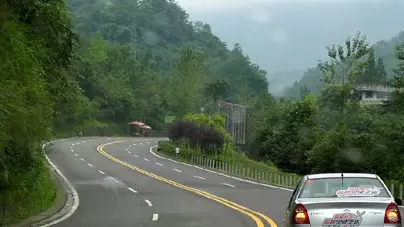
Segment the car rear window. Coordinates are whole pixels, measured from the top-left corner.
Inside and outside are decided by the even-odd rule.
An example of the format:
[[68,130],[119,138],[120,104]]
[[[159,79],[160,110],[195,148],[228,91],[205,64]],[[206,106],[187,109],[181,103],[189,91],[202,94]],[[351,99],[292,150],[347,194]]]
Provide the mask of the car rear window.
[[341,178],[328,178],[310,179],[305,182],[299,194],[298,198],[321,198],[344,197],[388,197],[388,193],[383,185],[378,179],[374,178],[343,177],[343,183]]

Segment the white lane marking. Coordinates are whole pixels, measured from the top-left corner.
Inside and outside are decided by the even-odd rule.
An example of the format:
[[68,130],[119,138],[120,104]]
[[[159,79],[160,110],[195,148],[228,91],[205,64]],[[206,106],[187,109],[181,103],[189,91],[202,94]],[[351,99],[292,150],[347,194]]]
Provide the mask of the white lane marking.
[[99,170],[98,171],[99,173],[104,174],[105,174],[103,171]]
[[173,170],[179,172],[183,172],[181,170],[177,169],[174,168]]
[[228,186],[234,188],[235,188],[235,186],[230,184],[224,183],[220,183],[223,185]]
[[89,163],[86,163],[91,167],[93,167],[93,165]]
[[152,219],[152,221],[157,221],[159,216],[158,214],[154,213]]
[[81,161],[86,161],[82,158],[80,158]]
[[[77,191],[75,189],[69,181],[49,158],[45,153],[45,157],[52,167],[56,172],[62,179],[66,184],[68,187],[72,195],[72,201],[67,201],[65,202],[70,202],[72,205],[67,213],[61,217],[47,224],[40,226],[42,227],[46,227],[54,225],[67,219],[76,211],[79,205],[79,199]],[[68,139],[60,139],[62,140],[57,140],[48,142],[43,145],[42,147],[43,151],[47,145],[52,143],[54,142],[58,142],[63,141]],[[54,214],[57,215],[58,213]],[[53,216],[49,217],[52,218]]]
[[151,141],[146,142],[149,144],[150,142]]
[[73,155],[78,156],[78,154],[76,153]]
[[163,166],[165,165],[159,164],[161,163],[156,163],[156,165]]
[[130,188],[127,189],[133,192],[136,193],[138,192],[132,188],[128,187]]
[[134,156],[134,157],[138,157],[135,153]]
[[131,145],[134,146],[136,146],[136,144]]
[[145,161],[150,161],[148,159],[144,158]]
[[128,151],[129,154],[132,154],[132,152]]
[[72,149],[69,151],[74,152],[74,150]]
[[192,177],[200,179],[205,180],[205,178],[198,176],[194,176]]
[[120,183],[118,180],[112,177],[113,179],[116,183]]
[[266,184],[243,179],[237,177],[231,176],[221,173],[220,173],[210,170],[197,166],[186,163],[173,160],[169,158],[163,157],[159,155],[152,151],[152,149],[157,147],[159,145],[156,145],[149,148],[149,152],[155,156],[161,159],[167,160],[172,162],[184,165],[202,170],[206,171],[207,172],[222,176],[233,179],[243,182],[246,182],[251,184],[258,185],[270,188],[278,189],[292,192],[293,191],[292,189],[275,186]]
[[153,206],[151,202],[149,200],[145,200],[145,201],[149,207],[152,207]]

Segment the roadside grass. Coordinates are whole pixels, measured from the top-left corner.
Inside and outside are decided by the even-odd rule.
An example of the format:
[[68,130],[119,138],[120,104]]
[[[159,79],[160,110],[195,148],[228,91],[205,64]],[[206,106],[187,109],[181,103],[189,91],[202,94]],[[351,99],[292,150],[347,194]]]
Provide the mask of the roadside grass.
[[181,161],[204,167],[235,176],[270,184],[288,188],[294,188],[297,183],[301,178],[301,176],[291,173],[284,173],[271,164],[256,161],[248,158],[248,157],[241,153],[236,152],[229,146],[224,149],[221,154],[212,154],[210,155],[204,154],[199,150],[193,149],[179,144],[180,152],[177,156],[174,149],[178,146],[168,141],[159,141],[157,150],[159,154],[167,157],[174,158]]
[[44,161],[34,165],[23,173],[16,173],[10,174],[9,178],[11,184],[5,190],[4,188],[0,190],[0,221],[0,226],[2,226],[17,223],[31,216],[41,213],[54,204],[57,194],[57,187],[52,178],[49,167]]
[[[213,154],[209,155],[204,154],[200,151],[186,147],[180,144],[178,145],[172,143],[168,141],[159,141],[157,150],[160,155],[171,158],[174,158],[178,160],[200,166],[220,172],[239,177],[265,183],[272,185],[293,189],[298,183],[302,176],[292,173],[286,173],[281,171],[270,163],[257,162],[240,153],[236,152],[230,147],[226,148],[221,154],[217,155]],[[404,185],[400,182],[384,179],[386,185],[394,196],[403,199],[404,191]],[[175,148],[178,146],[181,152],[177,155],[175,153]]]

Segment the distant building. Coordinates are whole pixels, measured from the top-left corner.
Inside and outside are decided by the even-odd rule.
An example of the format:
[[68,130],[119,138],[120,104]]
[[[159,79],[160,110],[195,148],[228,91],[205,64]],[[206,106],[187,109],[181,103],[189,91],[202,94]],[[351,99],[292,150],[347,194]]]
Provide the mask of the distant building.
[[357,89],[360,95],[360,100],[361,104],[382,104],[383,102],[384,101],[389,100],[391,94],[393,90],[393,88],[388,86],[382,85],[367,85],[363,84],[361,85],[357,85]]

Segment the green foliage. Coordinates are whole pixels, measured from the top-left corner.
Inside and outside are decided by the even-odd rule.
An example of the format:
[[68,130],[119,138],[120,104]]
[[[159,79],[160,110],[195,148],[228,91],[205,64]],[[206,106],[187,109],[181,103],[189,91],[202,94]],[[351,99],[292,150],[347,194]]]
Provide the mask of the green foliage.
[[260,156],[264,157],[264,159],[269,160],[285,171],[297,171],[302,173],[307,172],[309,166],[305,165],[308,150],[311,148],[317,139],[318,133],[315,129],[316,115],[318,112],[318,103],[317,99],[314,95],[309,94],[301,101],[293,103],[288,103],[280,104],[274,112],[268,117],[267,128],[261,129],[259,132],[259,136],[257,141],[259,145]]
[[[396,68],[400,61],[396,57],[396,47],[398,43],[404,42],[404,31],[398,34],[398,36],[386,41],[380,41],[372,46],[372,50],[367,57],[368,65],[365,73],[361,74],[358,79],[358,83],[363,83],[384,84],[394,77]],[[304,72],[300,80],[295,82],[292,86],[285,89],[284,93],[287,98],[299,98],[299,92],[301,88],[305,86],[313,93],[319,95],[325,86],[323,82],[321,81],[322,75],[319,67],[315,67]],[[361,59],[365,60],[366,58]]]
[[[20,1],[6,0],[0,7],[0,135],[0,198],[6,210],[7,222],[14,222],[26,216],[43,210],[51,204],[55,197],[55,190],[44,162],[42,151],[38,149],[40,142],[52,136],[72,136],[81,131],[86,135],[128,135],[128,122],[136,120],[143,121],[156,130],[167,130],[165,119],[169,116],[186,119],[201,126],[194,133],[194,149],[181,142],[181,158],[188,159],[193,155],[213,155],[212,150],[220,150],[214,158],[230,163],[267,171],[279,171],[274,165],[283,170],[301,173],[331,171],[371,171],[397,181],[403,181],[403,161],[404,99],[401,90],[395,91],[391,102],[382,107],[369,108],[358,105],[355,89],[356,82],[371,83],[384,83],[395,73],[393,84],[396,88],[404,87],[404,46],[397,47],[396,56],[389,49],[393,42],[379,43],[371,49],[360,34],[345,41],[345,50],[341,45],[328,48],[329,60],[306,72],[300,82],[294,84],[289,96],[300,100],[276,100],[268,92],[266,72],[250,61],[237,43],[230,49],[212,32],[210,26],[201,22],[190,22],[187,13],[171,0],[146,0],[140,1],[118,0],[111,2],[91,0],[67,0],[69,14],[62,0],[50,1]],[[215,104],[219,99],[243,105],[247,107],[248,135],[247,153],[238,152],[224,126],[226,121],[222,115],[215,114]],[[175,144],[163,143],[163,151],[172,156]],[[214,130],[210,136],[204,135],[209,127]],[[206,147],[198,146],[201,141],[205,142]]]
[[383,178],[404,183],[401,164],[404,160],[402,127],[404,114],[403,109],[404,101],[402,93],[404,73],[404,53],[402,44],[396,48],[396,54],[398,66],[394,71],[395,75],[391,83],[396,89],[393,93],[390,101],[384,105],[376,106],[364,106],[360,104],[357,94],[356,85],[359,83],[382,84],[386,83],[386,77],[383,60],[375,60],[373,49],[369,48],[365,38],[358,33],[355,37],[346,39],[345,49],[339,45],[334,45],[328,48],[329,61],[319,63],[318,69],[322,71],[323,90],[318,94],[309,93],[304,88],[302,94],[306,93],[301,100],[295,101],[280,100],[263,116],[266,120],[266,125],[258,130],[258,139],[260,155],[264,160],[269,160],[283,170],[292,171],[300,174],[326,172],[370,172],[379,174]]
[[187,112],[199,112],[203,107],[206,112],[214,112],[214,102],[220,99],[231,101],[249,102],[261,93],[267,90],[268,84],[265,72],[251,62],[243,53],[240,46],[236,45],[232,51],[228,50],[223,42],[212,33],[209,25],[198,22],[193,23],[188,20],[188,16],[174,1],[152,0],[137,2],[122,0],[107,3],[95,1],[71,0],[67,2],[73,18],[73,23],[80,36],[80,45],[77,53],[78,57],[74,60],[71,73],[77,86],[82,90],[76,95],[84,96],[88,103],[87,115],[73,119],[60,119],[56,127],[66,128],[75,124],[81,125],[89,118],[116,124],[137,120],[143,121],[154,129],[161,130],[166,129],[165,120],[166,116],[175,116],[180,120]]
[[73,54],[75,36],[71,29],[70,20],[63,1],[40,2],[36,1],[27,1],[23,4],[19,1],[6,1],[1,3],[0,13],[1,17],[0,26],[0,133],[0,206],[3,211],[0,220],[11,223],[44,210],[52,204],[55,197],[55,187],[51,179],[47,168],[44,164],[42,152],[39,148],[40,142],[50,136],[54,119],[69,106],[65,101],[74,90],[68,72]]
[[398,67],[394,70],[395,74],[391,82],[392,87],[396,88],[395,89],[392,94],[391,96],[391,100],[389,104],[390,109],[395,112],[398,112],[402,114],[404,113],[404,90],[403,92],[404,84],[404,43],[402,44],[397,46],[396,49],[396,54],[397,58],[399,61]]
[[[241,153],[235,152],[232,148],[228,148],[228,150],[215,156],[207,156],[213,160],[219,161],[230,164],[256,170],[270,172],[279,173],[280,171],[274,166],[269,163],[259,162],[253,160],[248,158],[248,157]],[[206,157],[206,155],[199,150],[188,147],[183,144],[175,144],[168,141],[159,141],[158,146],[158,151],[159,153],[171,158],[175,157],[181,161],[190,162],[192,157],[192,156],[197,157]],[[176,157],[175,151],[176,147],[180,147],[180,153]]]
[[56,197],[56,192],[57,190],[54,183],[51,178],[49,168],[43,164],[38,164],[34,168],[27,171],[22,174],[17,172],[12,173],[9,178],[13,180],[9,189],[2,189],[0,192],[0,200],[2,203],[2,211],[6,213],[1,214],[0,225],[15,223],[25,218],[36,214],[42,212],[48,208],[53,204]]
[[202,125],[206,125],[216,131],[220,133],[224,136],[226,144],[227,142],[228,144],[231,140],[231,136],[226,132],[225,127],[225,119],[223,115],[219,114],[214,114],[210,116],[206,114],[191,114],[189,113],[185,115],[183,119],[186,121],[189,121],[195,123],[199,126]]

